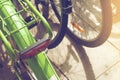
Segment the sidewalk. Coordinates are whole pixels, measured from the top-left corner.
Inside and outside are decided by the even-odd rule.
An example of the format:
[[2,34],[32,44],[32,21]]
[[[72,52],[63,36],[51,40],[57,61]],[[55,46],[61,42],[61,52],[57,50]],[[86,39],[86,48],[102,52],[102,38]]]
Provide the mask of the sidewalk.
[[[116,11],[113,15],[113,26],[111,34],[108,40],[102,45],[98,47],[92,48],[90,48],[77,44],[71,40],[70,39],[68,36],[66,36],[60,45],[54,49],[50,50],[48,55],[50,58],[59,68],[67,77],[66,77],[58,71],[59,75],[61,79],[62,80],[68,80],[67,78],[68,76],[69,80],[120,80],[120,18],[119,13],[120,15],[120,8],[115,4],[116,5],[114,9],[116,9]],[[119,0],[113,0],[113,1],[114,2]]]
[[[83,47],[85,46],[81,46],[78,44],[73,43],[75,42],[70,41],[68,37],[65,37],[61,44],[56,48],[52,50],[49,51],[50,54],[48,54],[52,60],[64,73],[69,79],[70,80],[120,80],[120,46],[119,48],[120,42],[120,22],[113,24],[113,29],[111,34],[108,40],[102,45],[98,47],[93,48]],[[60,73],[61,80],[67,80],[64,75]]]

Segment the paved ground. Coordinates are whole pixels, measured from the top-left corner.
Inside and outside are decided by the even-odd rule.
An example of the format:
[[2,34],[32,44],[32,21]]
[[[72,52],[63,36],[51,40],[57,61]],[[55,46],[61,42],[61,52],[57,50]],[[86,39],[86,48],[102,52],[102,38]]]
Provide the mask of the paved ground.
[[[68,78],[69,76],[69,80],[120,80],[120,47],[119,48],[120,42],[120,36],[116,36],[119,35],[120,35],[120,22],[119,22],[113,25],[113,29],[111,35],[107,41],[102,45],[98,47],[94,48],[90,48],[82,46],[71,41],[71,43],[68,39],[67,41],[68,37],[64,38],[63,42],[56,48],[50,51],[50,57],[59,67],[64,73]],[[67,80],[61,73],[60,75],[62,80]],[[117,30],[119,31],[116,31]]]
[[[50,50],[49,55],[52,60],[62,71],[69,79],[70,80],[120,80],[120,13],[120,6],[116,3],[119,3],[119,0],[113,0],[113,5],[112,3],[113,11],[113,22],[112,31],[110,36],[108,40],[102,45],[98,47],[93,48],[89,48],[84,46],[79,45],[79,44],[69,40],[71,39],[67,36],[66,36],[61,44],[56,48],[52,50]],[[60,74],[61,79],[64,80],[69,80],[62,74]]]

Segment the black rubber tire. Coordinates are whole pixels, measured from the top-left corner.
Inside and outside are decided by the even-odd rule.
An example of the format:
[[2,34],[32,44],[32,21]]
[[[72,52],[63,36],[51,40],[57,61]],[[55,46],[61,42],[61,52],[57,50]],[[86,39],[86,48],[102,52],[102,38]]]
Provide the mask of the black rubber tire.
[[[79,37],[72,32],[69,28],[68,26],[67,33],[68,35],[78,43],[80,43],[82,45],[89,47],[96,47],[104,43],[108,38],[111,32],[112,26],[112,16],[111,1],[109,0],[99,0],[100,4],[101,4],[102,16],[102,24],[100,33],[93,39],[91,40],[87,40],[83,39],[80,37]],[[61,20],[61,16],[59,12],[60,11],[58,11],[56,6],[53,6],[54,10],[56,13],[55,13],[58,19]],[[52,1],[54,0],[50,0]],[[79,14],[80,16],[80,13]]]
[[[64,3],[65,0],[60,0],[62,1],[58,0],[61,4],[60,10],[61,10],[60,14],[59,13],[59,12],[56,7],[56,3],[55,5],[54,0],[50,0],[52,8],[56,16],[60,22],[60,27],[55,38],[53,39],[51,43],[48,47],[48,49],[54,48],[55,47],[59,45],[63,39],[65,35],[67,30],[68,18],[68,14],[64,13],[62,10],[63,7],[67,5],[67,4]],[[60,15],[61,14],[61,17]]]
[[[54,3],[54,0],[50,0],[51,5],[54,12],[55,14],[58,14],[58,15],[55,16],[59,19],[60,22],[60,26],[58,31],[55,37],[53,38],[53,40],[52,39],[50,45],[48,46],[48,49],[51,49],[54,48],[59,45],[63,39],[65,35],[67,30],[67,23],[68,23],[68,14],[62,13],[62,7],[66,5],[64,2],[64,0],[59,1],[61,5],[61,8],[60,9],[61,9],[61,13],[60,13],[61,15],[58,14],[58,10],[57,11],[56,4]],[[43,16],[47,19],[48,18],[49,9],[46,9],[45,12],[43,11]],[[45,7],[48,8],[48,3],[46,3],[46,5],[42,5],[45,6],[43,8],[45,8]],[[36,5],[37,6],[37,5]],[[45,13],[45,14],[44,13]],[[45,15],[45,16],[44,15]]]

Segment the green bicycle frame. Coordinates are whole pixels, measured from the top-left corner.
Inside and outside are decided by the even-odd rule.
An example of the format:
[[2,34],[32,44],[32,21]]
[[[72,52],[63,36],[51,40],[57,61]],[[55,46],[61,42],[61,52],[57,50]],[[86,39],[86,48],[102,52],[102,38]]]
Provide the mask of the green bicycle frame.
[[[13,39],[19,49],[19,51],[21,51],[25,49],[27,47],[31,45],[36,42],[36,41],[31,34],[28,29],[26,23],[25,25],[24,20],[21,15],[16,12],[16,9],[11,0],[0,0],[0,15],[2,18],[0,21],[1,21],[0,26],[0,38],[3,42],[12,60],[13,59],[15,58],[15,54],[16,54],[14,50],[9,42],[6,37],[2,28],[6,27],[5,28],[9,31],[9,34]],[[59,78],[55,71],[46,55],[47,54],[43,51],[44,52],[40,52],[40,54],[39,54],[33,58],[27,59],[26,61],[38,80],[59,80]],[[30,0],[24,0],[35,15],[39,17],[45,26],[47,31],[49,34],[49,38],[52,38],[52,34],[51,29],[48,23],[45,19],[36,9],[29,1]]]

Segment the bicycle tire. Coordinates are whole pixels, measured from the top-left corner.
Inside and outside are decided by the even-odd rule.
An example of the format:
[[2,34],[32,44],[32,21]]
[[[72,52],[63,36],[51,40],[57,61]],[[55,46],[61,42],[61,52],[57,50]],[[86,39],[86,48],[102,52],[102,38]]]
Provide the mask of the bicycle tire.
[[[109,0],[101,0],[97,1],[99,0],[89,1],[90,0],[86,1],[74,1],[72,0],[72,6],[73,10],[72,14],[70,14],[68,25],[67,34],[78,43],[80,43],[82,45],[89,47],[96,47],[104,43],[108,38],[110,34],[112,26],[112,14],[111,5],[111,1]],[[98,3],[101,9],[102,10],[100,14],[102,15],[99,17],[102,17],[101,22],[102,23],[98,23],[102,25],[100,27],[101,29],[97,36],[92,38],[93,39],[88,38],[90,39],[86,39],[82,37],[79,37],[78,34],[73,33],[76,31],[73,31],[70,29],[71,23],[70,19],[72,15],[73,17],[73,21],[74,21],[76,25],[80,26],[80,29],[84,29],[82,30],[86,31],[85,33],[81,33],[85,35],[87,32],[88,29],[91,24],[85,23],[86,20],[90,18],[87,16],[83,18],[85,18],[84,20],[79,16],[82,15],[82,9],[85,10],[87,10],[83,8],[87,6],[85,5],[89,6],[88,5],[90,6],[86,8],[89,9],[86,11],[95,11],[95,5],[96,5],[95,3],[97,3],[98,6]],[[77,14],[77,17],[73,16],[75,13],[73,12],[78,11],[79,11],[80,14]],[[99,11],[98,13],[96,12],[94,12],[98,14],[93,16],[96,18],[94,19],[97,19],[96,16],[99,15]],[[81,18],[83,20],[81,20],[81,24],[80,24],[80,23],[78,23],[76,24],[77,21],[80,21]],[[58,13],[56,16],[58,16],[57,18],[59,18],[60,15],[61,16],[59,12]],[[81,25],[82,24],[86,25],[88,27],[83,28],[85,27],[82,25]],[[89,34],[88,34],[85,36],[89,37]],[[79,10],[75,10],[75,8],[77,9],[81,9]],[[94,28],[92,27],[91,29],[95,30],[94,29]],[[96,9],[99,9],[97,6]],[[91,15],[90,13],[87,14]],[[95,27],[96,27],[98,26],[94,26]],[[94,3],[94,5],[92,4]],[[77,8],[76,6],[77,4]],[[94,8],[92,7],[94,6]],[[59,16],[57,15],[59,14]],[[56,8],[57,10],[57,7]],[[92,10],[89,10],[90,9]],[[87,17],[89,18],[86,18]]]
[[[77,33],[77,35],[70,30],[70,29],[69,27],[68,33],[73,39],[79,43],[80,43],[85,46],[90,47],[96,47],[104,43],[108,38],[111,32],[112,24],[112,17],[111,4],[110,0],[99,0],[99,2],[100,4],[98,5],[101,5],[101,11],[102,9],[101,14],[100,18],[101,16],[102,20],[101,18],[101,25],[97,26],[93,26],[91,29],[94,27],[100,27],[101,29],[99,33],[98,31],[96,36],[97,37],[90,38],[92,39],[87,39],[86,37],[86,39],[82,37],[82,34],[80,38],[78,35]],[[86,31],[90,28],[88,26],[92,25],[90,24],[88,24],[87,27],[84,28],[82,25],[78,25],[80,26]],[[81,0],[81,4],[83,2],[83,5],[85,5],[86,2],[86,6],[87,5],[87,1],[86,0],[85,3],[84,2],[83,0],[82,2]],[[89,38],[93,36],[90,35],[90,37],[88,33],[87,35],[85,36]],[[94,7],[93,6],[96,4],[92,5],[92,7],[91,7],[93,10],[90,11],[94,11],[96,10],[92,8]],[[96,15],[94,15],[95,17],[100,14],[96,12]],[[89,6],[91,2],[92,4],[93,2],[91,1],[89,2],[88,0]],[[94,0],[95,2],[94,1],[95,4],[98,0]],[[100,30],[98,29],[99,30],[95,29],[96,31]],[[85,34],[88,32],[83,33]],[[93,19],[94,18],[90,19],[93,20]],[[84,19],[83,21],[85,22]],[[90,9],[90,7],[88,8]],[[97,17],[96,19],[98,19]],[[85,24],[87,24],[86,22]],[[74,15],[74,12],[73,13]],[[99,20],[98,21],[99,23]]]
[[[56,4],[54,3],[54,0],[50,0],[50,3],[55,14],[58,14],[57,17],[59,16],[58,20],[59,18],[60,26],[58,31],[55,37],[53,38],[53,40],[52,39],[50,45],[48,46],[48,49],[51,49],[54,48],[57,46],[61,43],[61,41],[62,41],[65,35],[67,30],[67,23],[68,23],[68,14],[66,14],[62,12],[62,8],[63,8],[63,6],[65,6],[66,4],[65,5],[63,0],[61,0],[61,2],[58,0],[58,2],[61,4],[61,8],[60,8],[61,9],[61,12],[60,12],[61,16],[58,14],[58,11],[56,10]],[[48,18],[48,13],[49,13],[49,10],[47,9],[45,10],[45,12],[43,12],[43,15],[46,15],[43,17]],[[45,6],[43,5],[43,6],[48,8],[48,4],[46,3],[46,5]],[[46,13],[44,14],[44,13]]]

